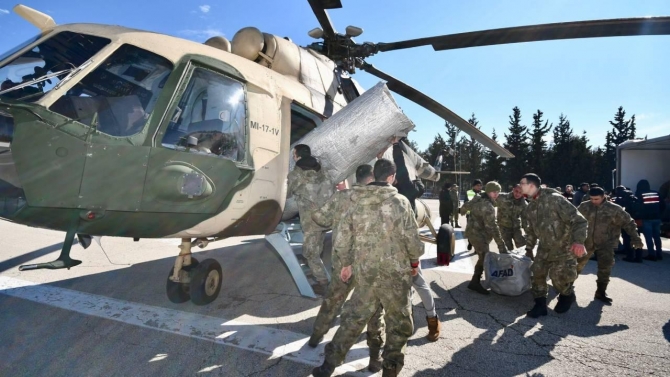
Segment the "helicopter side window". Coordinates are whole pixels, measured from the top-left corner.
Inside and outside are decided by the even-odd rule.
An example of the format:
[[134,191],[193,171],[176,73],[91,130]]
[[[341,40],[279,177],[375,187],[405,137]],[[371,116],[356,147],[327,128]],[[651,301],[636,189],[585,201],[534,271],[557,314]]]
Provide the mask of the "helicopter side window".
[[242,161],[245,156],[246,134],[246,118],[245,93],[243,84],[231,78],[203,68],[195,68],[187,87],[173,115],[162,142],[165,147],[188,151],[194,153],[203,153],[218,156],[236,161]]
[[[109,39],[66,31],[56,34],[11,60],[0,66],[0,97],[30,102],[38,101],[72,71],[87,61],[110,43]],[[33,42],[41,36],[38,36],[2,55],[3,59]]]
[[123,137],[135,135],[143,130],[152,112],[157,99],[161,92],[164,84],[173,67],[171,62],[161,56],[131,45],[123,45],[98,67],[83,78],[51,106],[51,110],[95,128],[102,133],[117,137]]

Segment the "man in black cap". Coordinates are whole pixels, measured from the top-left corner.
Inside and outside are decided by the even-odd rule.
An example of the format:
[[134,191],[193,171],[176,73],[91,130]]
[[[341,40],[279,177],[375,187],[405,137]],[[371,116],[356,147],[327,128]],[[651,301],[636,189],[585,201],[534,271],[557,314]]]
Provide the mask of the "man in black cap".
[[585,182],[580,184],[580,189],[574,194],[572,204],[576,207],[578,207],[582,202],[584,195],[589,191],[590,187],[591,186],[587,183]]

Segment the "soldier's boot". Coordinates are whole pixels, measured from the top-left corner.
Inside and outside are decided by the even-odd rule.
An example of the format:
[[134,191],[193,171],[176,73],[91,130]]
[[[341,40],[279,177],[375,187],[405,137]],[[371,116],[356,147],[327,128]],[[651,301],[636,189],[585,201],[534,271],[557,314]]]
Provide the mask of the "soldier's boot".
[[609,297],[607,296],[606,291],[608,284],[608,283],[597,282],[597,290],[595,294],[594,298],[603,302],[607,305],[611,305],[613,300]]
[[311,348],[315,348],[318,347],[318,346],[324,338],[324,335],[318,335],[313,333],[310,338],[308,342],[308,344]]
[[329,377],[334,373],[335,367],[327,362],[326,360],[322,365],[318,367],[313,369],[312,374],[315,377]]
[[470,283],[468,285],[468,289],[474,290],[478,293],[486,295],[490,295],[490,292],[484,288],[481,284],[481,275],[483,272],[483,268],[475,268],[475,271]]
[[568,295],[559,295],[557,304],[556,305],[554,309],[555,312],[561,314],[559,313],[564,313],[568,311],[573,303],[576,301],[576,297],[574,293],[574,291],[572,294]]
[[399,375],[402,368],[403,367],[393,366],[395,367],[387,368],[385,367],[383,368],[382,377],[396,377]]
[[541,316],[546,316],[547,314],[547,308],[546,297],[541,297],[539,298],[535,298],[535,305],[531,310],[527,312],[527,316],[531,318],[538,318]]
[[438,317],[436,316],[434,317],[426,317],[427,322],[429,331],[427,338],[429,341],[434,342],[438,340],[440,333],[441,328],[441,324]]
[[471,251],[473,247],[471,243],[469,242],[468,241],[467,250],[470,251]]
[[370,357],[369,362],[367,369],[371,372],[375,373],[380,371],[382,368],[383,359],[381,355],[382,353],[380,348],[376,347],[371,347],[369,350]]

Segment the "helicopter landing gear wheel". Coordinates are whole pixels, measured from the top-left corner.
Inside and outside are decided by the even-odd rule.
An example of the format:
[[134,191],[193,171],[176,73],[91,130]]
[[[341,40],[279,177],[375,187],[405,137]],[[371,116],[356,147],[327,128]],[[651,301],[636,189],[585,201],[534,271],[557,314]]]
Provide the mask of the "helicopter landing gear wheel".
[[[166,286],[166,293],[169,300],[173,303],[184,303],[190,300],[190,284],[178,282],[174,282],[171,278],[173,276],[174,268],[175,267],[171,268],[167,279]],[[200,263],[196,259],[192,257],[190,265],[182,267],[183,271],[188,274],[192,272]]]
[[190,287],[190,297],[192,302],[197,305],[206,305],[212,302],[217,298],[221,288],[222,280],[222,269],[219,263],[213,259],[207,259],[202,262],[192,271]]

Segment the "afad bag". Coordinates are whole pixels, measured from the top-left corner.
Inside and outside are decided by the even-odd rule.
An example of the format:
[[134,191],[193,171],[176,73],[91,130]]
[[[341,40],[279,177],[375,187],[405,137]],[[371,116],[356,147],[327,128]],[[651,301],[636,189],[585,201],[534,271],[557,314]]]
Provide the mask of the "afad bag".
[[525,257],[525,248],[520,248],[511,251],[509,254],[502,254],[491,252],[486,254],[484,262],[484,280],[481,284],[486,288],[490,288],[492,291],[501,295],[513,296],[517,296],[531,289],[531,272],[530,268],[532,264],[531,258]]

